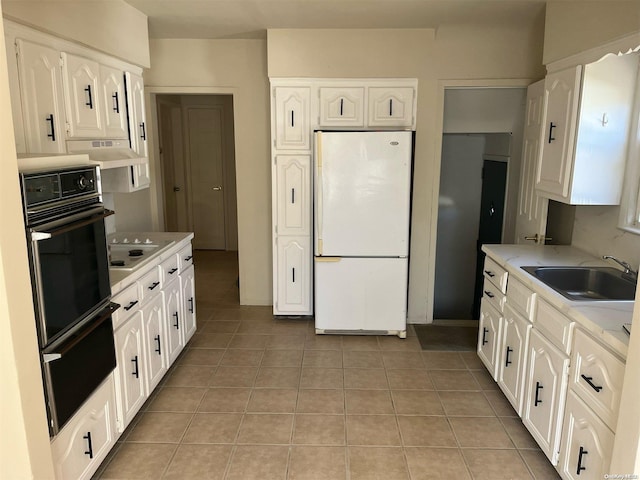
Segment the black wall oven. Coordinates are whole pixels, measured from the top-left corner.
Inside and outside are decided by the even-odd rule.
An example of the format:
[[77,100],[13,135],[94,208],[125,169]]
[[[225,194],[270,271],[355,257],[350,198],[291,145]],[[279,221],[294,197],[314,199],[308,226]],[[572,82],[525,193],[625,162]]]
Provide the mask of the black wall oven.
[[51,435],[55,435],[114,368],[116,363],[111,315],[118,306],[110,302],[110,288],[108,258],[104,217],[114,213],[105,209],[102,203],[98,167],[84,166],[53,171],[23,172],[20,176],[23,198],[33,295]]

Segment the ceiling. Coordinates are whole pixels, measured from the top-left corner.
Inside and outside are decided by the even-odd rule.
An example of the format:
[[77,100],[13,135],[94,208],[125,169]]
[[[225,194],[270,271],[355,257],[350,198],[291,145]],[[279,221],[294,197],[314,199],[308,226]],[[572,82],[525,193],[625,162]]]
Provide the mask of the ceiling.
[[264,38],[267,29],[286,28],[437,28],[442,25],[464,24],[527,26],[543,15],[546,1],[542,0],[124,0],[148,16],[149,20],[149,34],[151,38]]

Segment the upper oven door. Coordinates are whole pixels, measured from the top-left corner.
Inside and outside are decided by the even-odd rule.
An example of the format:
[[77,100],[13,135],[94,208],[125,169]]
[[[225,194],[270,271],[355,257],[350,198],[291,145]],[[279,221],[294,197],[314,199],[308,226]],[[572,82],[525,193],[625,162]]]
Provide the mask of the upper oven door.
[[32,282],[42,348],[61,336],[79,322],[105,306],[110,297],[110,283],[104,218],[114,212],[99,207],[58,221],[40,225],[29,230],[31,241]]

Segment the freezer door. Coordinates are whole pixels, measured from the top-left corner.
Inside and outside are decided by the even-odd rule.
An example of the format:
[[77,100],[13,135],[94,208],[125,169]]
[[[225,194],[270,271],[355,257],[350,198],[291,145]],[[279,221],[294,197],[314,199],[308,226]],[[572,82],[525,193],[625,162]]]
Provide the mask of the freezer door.
[[407,284],[408,258],[323,258],[315,258],[315,329],[328,330],[367,331],[406,331]]
[[320,256],[408,256],[412,138],[412,131],[394,132],[316,132],[315,172],[315,255]]

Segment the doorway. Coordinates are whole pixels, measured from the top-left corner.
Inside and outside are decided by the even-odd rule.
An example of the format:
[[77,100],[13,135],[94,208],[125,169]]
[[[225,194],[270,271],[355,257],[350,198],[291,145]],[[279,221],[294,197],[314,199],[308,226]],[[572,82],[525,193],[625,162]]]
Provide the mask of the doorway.
[[163,178],[165,225],[166,231],[194,231],[193,245],[195,249],[237,251],[238,247],[237,220],[237,199],[236,188],[233,99],[232,95],[163,95],[156,95],[160,160]]

